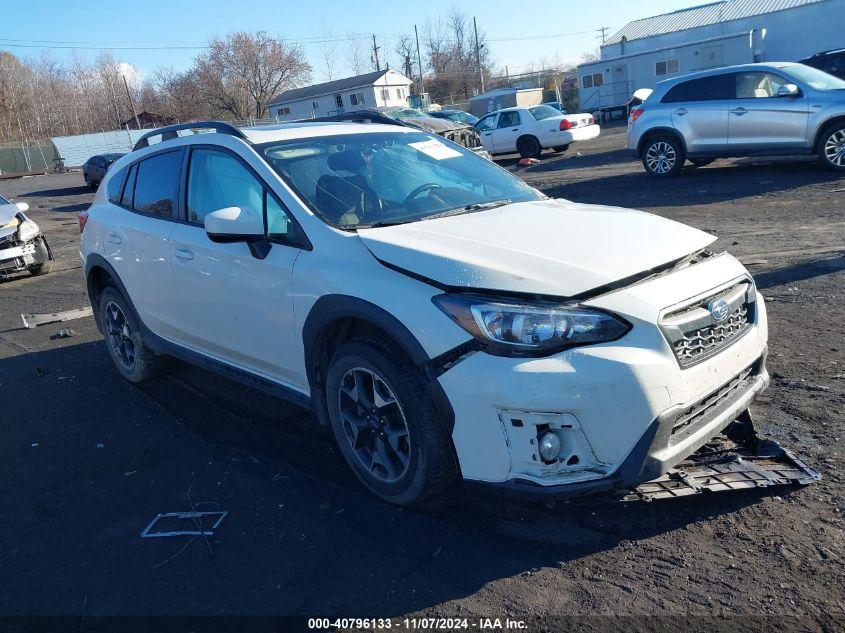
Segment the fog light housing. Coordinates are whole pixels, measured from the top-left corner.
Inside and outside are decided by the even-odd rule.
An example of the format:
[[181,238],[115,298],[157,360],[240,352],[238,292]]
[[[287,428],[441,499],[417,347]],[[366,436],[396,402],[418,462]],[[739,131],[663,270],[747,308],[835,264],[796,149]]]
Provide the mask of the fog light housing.
[[561,440],[557,434],[549,431],[542,434],[539,439],[538,446],[538,451],[543,462],[548,463],[553,463],[558,459],[562,446]]

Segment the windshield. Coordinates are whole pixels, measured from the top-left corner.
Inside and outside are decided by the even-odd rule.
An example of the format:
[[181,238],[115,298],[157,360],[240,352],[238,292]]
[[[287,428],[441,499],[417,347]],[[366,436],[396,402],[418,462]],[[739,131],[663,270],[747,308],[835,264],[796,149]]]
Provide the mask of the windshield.
[[535,107],[529,108],[529,111],[536,120],[541,120],[557,116],[561,116],[561,112],[558,110],[548,105],[540,105]]
[[799,80],[809,85],[816,90],[836,90],[845,89],[845,81],[816,68],[800,64],[795,64],[782,67],[781,70],[793,76]]
[[317,137],[257,145],[258,151],[293,190],[327,223],[342,229],[351,229],[417,221],[435,215],[468,212],[496,204],[542,199],[542,194],[491,162],[458,145],[424,132],[395,132],[391,131]]

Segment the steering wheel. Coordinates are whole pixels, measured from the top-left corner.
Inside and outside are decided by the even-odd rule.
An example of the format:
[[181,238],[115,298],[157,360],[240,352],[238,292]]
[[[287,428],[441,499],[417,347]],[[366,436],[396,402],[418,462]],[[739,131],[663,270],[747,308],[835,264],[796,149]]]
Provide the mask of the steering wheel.
[[417,197],[424,192],[443,187],[439,184],[435,183],[426,183],[417,187],[408,194],[404,200],[403,204],[407,204],[412,200]]

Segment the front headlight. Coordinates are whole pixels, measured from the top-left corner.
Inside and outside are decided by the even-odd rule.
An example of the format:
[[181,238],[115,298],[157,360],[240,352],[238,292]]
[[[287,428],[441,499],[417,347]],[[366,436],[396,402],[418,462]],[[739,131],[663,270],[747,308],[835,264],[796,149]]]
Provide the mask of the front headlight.
[[572,304],[561,304],[503,299],[466,294],[444,294],[433,297],[432,301],[458,324],[487,346],[490,352],[499,355],[521,355],[540,356],[558,352],[574,347],[617,340],[629,331],[631,326],[621,318],[600,310]]
[[40,231],[36,223],[31,220],[27,219],[20,224],[18,230],[18,236],[21,241],[26,242],[31,240],[39,235]]

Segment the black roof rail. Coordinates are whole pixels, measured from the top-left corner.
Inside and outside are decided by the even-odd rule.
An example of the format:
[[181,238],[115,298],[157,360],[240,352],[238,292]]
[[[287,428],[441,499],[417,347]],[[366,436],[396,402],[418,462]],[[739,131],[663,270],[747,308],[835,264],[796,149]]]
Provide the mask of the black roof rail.
[[137,141],[133,147],[133,151],[149,146],[148,138],[161,135],[163,141],[178,137],[177,132],[181,130],[194,129],[211,129],[219,133],[231,135],[243,139],[247,139],[241,130],[228,123],[220,121],[201,121],[188,123],[171,125],[157,128],[146,133]]
[[376,110],[366,109],[309,119],[304,119],[296,122],[344,122],[367,123],[374,123],[409,127],[406,123],[389,117]]

